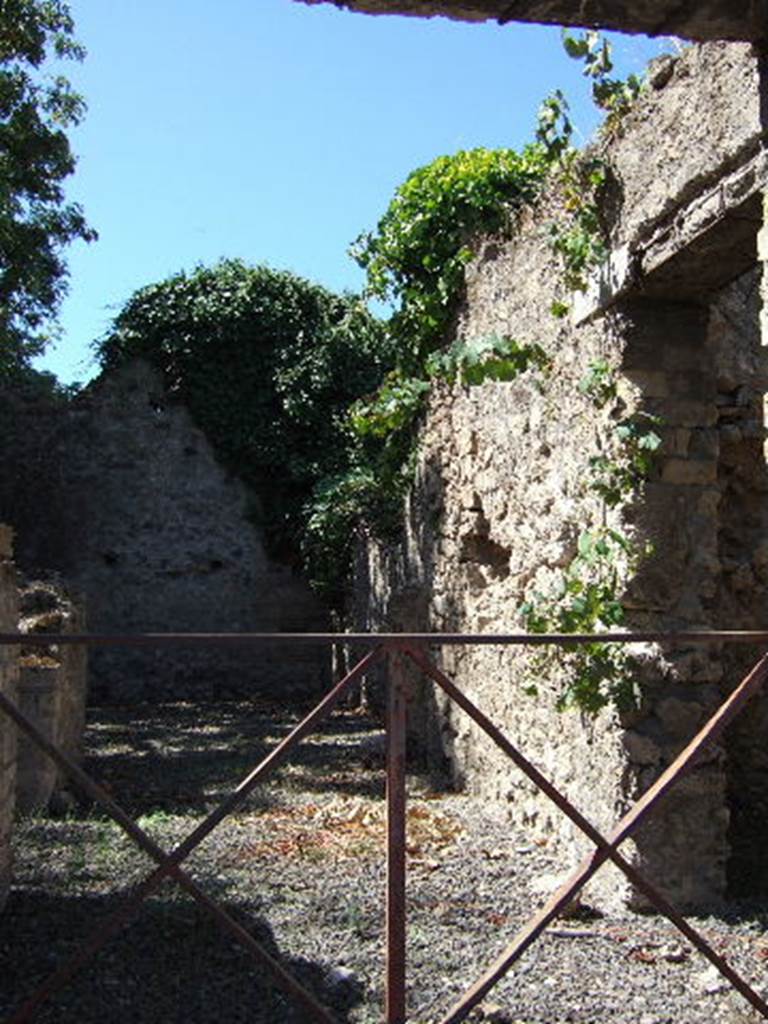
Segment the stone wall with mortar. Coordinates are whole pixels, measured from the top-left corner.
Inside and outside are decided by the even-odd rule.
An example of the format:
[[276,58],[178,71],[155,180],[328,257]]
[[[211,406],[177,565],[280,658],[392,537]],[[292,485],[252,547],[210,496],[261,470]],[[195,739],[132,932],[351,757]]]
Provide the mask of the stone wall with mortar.
[[[22,647],[19,663],[18,699],[20,709],[41,731],[45,737],[76,763],[82,760],[86,719],[88,654],[85,647],[77,645],[53,644]],[[20,631],[25,634],[56,633],[85,633],[86,621],[83,604],[72,599],[57,582],[39,580],[25,583],[20,590]],[[70,788],[70,778],[34,743],[21,734],[18,739],[16,794],[17,811],[23,813],[45,810],[55,793]]]
[[[5,904],[11,880],[11,833],[15,804],[16,750],[16,727],[0,712],[0,911]],[[15,569],[12,559],[12,531],[6,526],[0,524],[0,632],[15,632],[18,625],[18,596]],[[18,671],[16,649],[8,647],[0,647],[0,690],[12,700],[16,700]]]
[[[465,337],[504,335],[545,347],[553,363],[548,375],[531,370],[513,382],[434,393],[423,428],[417,478],[408,502],[406,538],[397,548],[369,544],[360,561],[360,625],[411,630],[519,632],[522,602],[557,585],[584,529],[606,522],[654,549],[626,579],[622,594],[629,628],[676,630],[766,624],[763,423],[761,399],[765,386],[755,242],[766,178],[758,62],[747,47],[716,45],[702,47],[667,65],[604,154],[613,167],[613,190],[622,200],[608,209],[614,268],[623,263],[632,273],[602,276],[570,322],[552,318],[549,305],[562,295],[562,271],[546,240],[548,223],[557,213],[555,197],[524,218],[513,242],[486,241],[467,275],[467,294],[457,333]],[[596,718],[554,710],[560,669],[553,654],[541,664],[519,649],[449,648],[440,655],[444,669],[503,726],[512,740],[605,832],[677,754],[758,652],[652,646],[636,651],[635,674],[644,696],[636,712],[602,711]],[[753,889],[766,883],[743,858],[761,834],[766,712],[762,700],[672,793],[625,851],[679,905],[699,906],[716,901],[750,873]],[[434,755],[446,759],[457,780],[571,860],[588,847],[569,823],[514,771],[467,719],[430,690],[423,690],[414,704],[412,730]],[[649,479],[633,503],[607,513],[590,485],[590,457],[616,451],[616,423],[638,412],[661,418],[662,450]],[[580,385],[597,359],[616,369],[614,398],[598,409]],[[591,898],[604,905],[636,898],[620,878],[603,868],[593,885]],[[704,200],[733,174],[748,186],[723,193],[714,214]],[[709,148],[698,150],[703,120]],[[523,692],[535,683],[538,697]]]
[[[182,406],[167,395],[152,368],[139,362],[94,383],[72,404],[62,409],[19,405],[2,409],[10,423],[6,455],[13,468],[0,479],[0,508],[18,530],[17,561],[26,574],[56,570],[71,589],[84,595],[92,632],[127,634],[146,632],[286,632],[324,630],[326,614],[305,583],[291,569],[268,558],[258,526],[259,500],[217,462],[208,442]],[[316,689],[327,681],[327,652],[307,647],[287,648],[281,644],[261,649],[153,647],[96,649],[90,661],[91,691],[95,699],[125,701],[145,698],[209,696],[268,689],[274,695],[293,695]]]

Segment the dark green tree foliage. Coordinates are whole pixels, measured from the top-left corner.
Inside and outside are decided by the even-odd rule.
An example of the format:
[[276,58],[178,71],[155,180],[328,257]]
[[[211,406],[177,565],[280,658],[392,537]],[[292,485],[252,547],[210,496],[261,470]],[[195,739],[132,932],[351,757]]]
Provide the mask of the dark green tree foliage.
[[136,292],[113,322],[109,332],[96,346],[102,368],[110,369],[141,355],[162,371],[167,386],[182,399],[225,463],[265,498],[262,522],[274,552],[290,562],[297,559],[303,547],[315,583],[333,599],[339,597],[342,571],[353,533],[349,523],[331,557],[304,539],[318,493],[327,496],[329,482],[348,474],[355,457],[346,411],[353,400],[377,387],[389,363],[383,330],[354,296],[339,296],[290,273],[230,260],[177,275]]
[[0,0],[0,376],[8,378],[23,372],[32,356],[42,351],[50,337],[53,322],[66,287],[66,268],[61,250],[74,239],[92,240],[96,234],[87,226],[79,205],[66,203],[63,184],[76,165],[64,130],[80,122],[85,104],[62,75],[46,75],[42,70],[47,58],[82,60],[85,51],[73,40],[73,25],[67,4],[57,0]]
[[525,352],[511,339],[458,339],[449,351],[442,352],[464,291],[464,271],[481,237],[488,234],[507,235],[521,207],[535,198],[548,171],[544,147],[532,144],[520,154],[511,149],[491,150],[481,148],[441,157],[411,173],[399,189],[374,231],[360,236],[351,252],[367,274],[367,294],[396,305],[385,327],[392,350],[392,367],[376,393],[362,396],[350,409],[349,422],[355,441],[353,465],[347,475],[327,482],[309,522],[308,542],[322,552],[326,538],[344,532],[348,522],[362,519],[380,538],[395,536],[402,524],[402,501],[413,476],[418,422],[433,380],[459,378],[467,384],[487,379],[510,379],[536,358],[533,352]]

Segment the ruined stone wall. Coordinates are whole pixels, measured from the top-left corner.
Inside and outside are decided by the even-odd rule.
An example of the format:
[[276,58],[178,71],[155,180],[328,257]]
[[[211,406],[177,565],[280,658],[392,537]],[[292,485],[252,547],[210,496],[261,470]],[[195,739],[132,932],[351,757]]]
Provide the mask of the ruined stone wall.
[[[761,400],[765,378],[759,339],[759,286],[755,246],[765,168],[757,64],[746,47],[703,46],[667,67],[606,152],[614,174],[612,262],[569,323],[550,316],[552,298],[563,298],[561,269],[545,238],[555,210],[548,202],[526,217],[512,243],[487,242],[468,271],[466,304],[457,331],[463,337],[506,335],[545,347],[553,363],[548,375],[531,371],[512,381],[434,394],[423,429],[417,480],[408,502],[406,540],[395,549],[370,545],[361,562],[363,625],[412,630],[519,632],[524,600],[551,592],[574,556],[580,532],[604,523],[652,547],[621,593],[629,627],[667,630],[766,624],[763,426]],[[520,649],[446,649],[442,665],[552,780],[605,832],[675,756],[758,652],[650,646],[635,651],[634,676],[644,695],[638,711],[603,710],[597,717],[555,710],[560,669],[553,653],[542,663]],[[763,788],[764,704],[758,703],[740,732],[710,753],[664,802],[627,852],[678,904],[692,906],[716,901],[726,890],[728,863],[738,877],[737,852],[755,841],[762,804],[751,798]],[[417,738],[449,763],[456,779],[571,860],[588,847],[566,820],[517,774],[468,720],[429,690],[416,703],[413,728]],[[661,453],[640,494],[626,506],[606,511],[591,485],[590,458],[615,451],[615,424],[637,413],[660,418]],[[597,359],[616,370],[616,393],[599,408],[582,387]],[[635,898],[622,880],[603,868],[592,888],[592,898],[604,904]],[[716,212],[706,205],[711,191],[734,179],[749,183],[740,190],[723,188]],[[702,121],[712,148],[698,151]],[[737,809],[734,794],[741,793],[750,813]],[[740,118],[731,107],[735,96],[743,101]]]
[[[765,629],[768,604],[768,474],[764,451],[765,427],[763,401],[766,379],[766,356],[760,336],[760,276],[756,273],[746,275],[722,293],[710,321],[710,340],[718,367],[717,399],[719,521],[717,553],[720,573],[715,598],[720,626],[730,629]],[[731,813],[729,879],[733,892],[751,895],[768,893],[768,879],[761,854],[768,839],[767,763],[765,753],[768,730],[768,694],[754,698],[748,713],[739,718],[728,732],[728,802]],[[754,651],[731,644],[722,650],[723,686],[727,689],[728,681],[745,673],[754,659]]]
[[[18,702],[21,712],[33,722],[46,738],[75,763],[83,759],[88,685],[88,652],[84,646],[60,644],[22,646],[19,664]],[[25,582],[20,591],[19,609],[20,613],[19,631],[27,635],[81,633],[86,631],[85,611],[81,603],[66,593],[57,581],[39,581]],[[72,780],[34,742],[22,734],[18,739],[16,775],[16,806],[19,813],[40,812],[48,806],[55,792],[69,789]]]
[[[183,407],[166,394],[155,372],[138,362],[95,383],[71,405],[62,409],[20,406],[11,411],[12,435],[5,457],[14,464],[0,483],[0,508],[18,527],[18,563],[27,574],[55,569],[71,588],[85,597],[91,631],[99,633],[183,632],[308,631],[326,628],[325,613],[304,582],[290,569],[267,558],[258,526],[259,500],[217,462],[209,445]],[[278,645],[265,649],[182,648],[98,649],[91,657],[91,691],[95,699],[126,700],[253,692],[253,688],[287,696],[315,689],[326,680],[327,653],[307,647],[286,649]]]
[[[0,911],[6,901],[11,879],[11,833],[15,804],[16,747],[16,727],[0,712]],[[12,560],[12,533],[7,526],[0,525],[0,632],[15,632],[18,624],[18,596],[14,566]],[[0,688],[5,696],[16,699],[18,669],[17,664],[17,650],[9,647],[0,647]]]

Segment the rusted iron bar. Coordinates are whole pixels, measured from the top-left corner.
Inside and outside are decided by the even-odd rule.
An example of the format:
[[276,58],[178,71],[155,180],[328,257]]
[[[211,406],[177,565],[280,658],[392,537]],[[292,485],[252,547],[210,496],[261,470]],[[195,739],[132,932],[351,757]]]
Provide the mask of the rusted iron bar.
[[387,754],[386,777],[387,825],[386,961],[385,1024],[405,1024],[406,1016],[406,787],[405,765],[406,745],[406,698],[401,655],[394,651],[389,654],[389,676],[387,714]]
[[707,744],[713,742],[729,722],[763,683],[768,673],[768,656],[764,656],[678,757],[605,839],[591,824],[510,742],[482,711],[418,649],[406,647],[407,655],[460,706],[537,786],[597,845],[598,849],[584,859],[572,875],[521,930],[510,945],[494,962],[484,975],[460,999],[443,1019],[440,1024],[455,1024],[464,1019],[571,900],[601,865],[610,858],[694,944],[763,1016],[768,1018],[768,1006],[760,997],[706,942],[682,917],[615,849],[631,833],[685,771],[691,767]]
[[600,642],[621,643],[741,643],[768,646],[768,631],[702,631],[672,632],[644,631],[631,632],[526,634],[380,633],[138,633],[129,634],[53,633],[40,634],[0,633],[0,646],[7,645],[37,646],[85,644],[89,646],[161,647],[166,646],[256,646],[276,644],[357,645],[373,646],[387,644],[413,643],[434,646],[465,646],[488,645],[523,646],[575,646]]
[[38,732],[4,695],[0,694],[0,707],[47,753],[79,782],[125,830],[146,853],[158,862],[158,868],[136,887],[124,904],[104,922],[75,955],[52,974],[7,1023],[20,1024],[29,1020],[39,1006],[57,992],[122,928],[132,921],[144,900],[160,887],[168,875],[173,876],[196,899],[263,965],[273,971],[277,982],[315,1018],[329,1024],[334,1024],[334,1019],[322,1005],[256,943],[254,939],[201,891],[178,866],[210,832],[243,801],[259,781],[278,766],[290,750],[308,734],[321,719],[329,713],[349,688],[381,654],[382,648],[375,648],[364,656],[353,668],[264,760],[242,781],[233,794],[191,834],[200,837],[190,843],[192,835],[169,855],[159,848],[105,792]]

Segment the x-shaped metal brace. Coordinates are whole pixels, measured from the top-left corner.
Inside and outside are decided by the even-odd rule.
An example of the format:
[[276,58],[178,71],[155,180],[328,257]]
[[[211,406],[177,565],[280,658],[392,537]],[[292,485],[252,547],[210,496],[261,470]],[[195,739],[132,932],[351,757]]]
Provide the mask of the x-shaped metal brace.
[[74,956],[53,973],[9,1019],[7,1024],[21,1024],[31,1019],[38,1008],[54,994],[123,927],[134,918],[142,903],[170,876],[210,914],[218,924],[246,949],[257,963],[271,972],[277,984],[316,1019],[327,1024],[337,1024],[332,1014],[218,904],[206,895],[180,865],[223,819],[237,809],[258,784],[281,764],[290,752],[336,705],[353,683],[368,670],[384,649],[381,645],[368,652],[301,722],[240,783],[234,791],[189,834],[169,855],[119,806],[106,791],[43,735],[19,710],[11,700],[0,692],[0,709],[117,822],[139,847],[157,863],[158,867],[137,887],[123,904],[86,942]]
[[648,898],[752,1005],[764,1018],[768,1019],[768,1005],[677,911],[670,902],[618,852],[619,845],[632,834],[680,777],[693,766],[706,747],[715,741],[768,676],[768,654],[763,657],[672,763],[624,816],[606,838],[529,762],[478,707],[417,647],[404,645],[403,649],[410,659],[483,729],[493,741],[513,762],[596,846],[595,852],[585,857],[571,875],[529,921],[483,975],[451,1008],[439,1024],[455,1024],[465,1018],[583,887],[606,860],[611,860],[638,890]]
[[[721,733],[768,676],[768,656],[764,656],[669,767],[605,837],[515,748],[498,727],[440,670],[418,645],[390,639],[373,647],[271,753],[243,779],[236,789],[169,854],[162,850],[110,795],[38,730],[7,696],[0,692],[0,709],[91,797],[96,800],[158,866],[71,959],[54,972],[34,994],[9,1018],[8,1024],[20,1024],[30,1020],[41,1005],[58,991],[109,939],[134,918],[144,900],[157,890],[167,877],[172,877],[262,966],[272,973],[277,984],[317,1020],[334,1024],[332,1014],[219,905],[206,895],[181,867],[182,862],[287,757],[291,750],[327,716],[347,691],[387,651],[396,651],[406,656],[478,724],[521,771],[595,844],[595,849],[528,922],[486,972],[451,1008],[440,1024],[458,1024],[477,1005],[607,860],[614,862],[636,889],[644,894],[767,1020],[768,1005],[677,911],[619,852],[617,847],[635,831],[657,803]],[[396,967],[388,972],[387,1024],[402,1024],[405,1020],[405,916],[400,912],[389,924],[389,947]],[[392,820],[393,808],[397,818],[404,818],[404,801],[397,792],[389,795],[389,838],[404,836],[404,820]],[[400,733],[405,728],[402,694],[396,694],[390,721]],[[390,737],[388,750],[403,761],[403,737]],[[403,784],[402,764],[387,777]],[[390,853],[403,842],[389,842]]]

